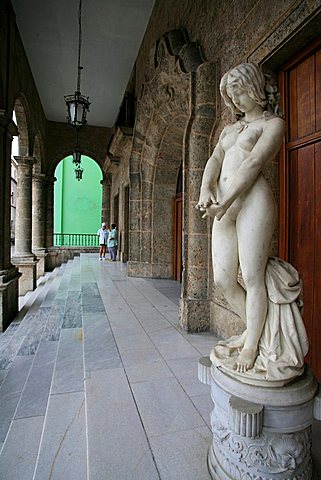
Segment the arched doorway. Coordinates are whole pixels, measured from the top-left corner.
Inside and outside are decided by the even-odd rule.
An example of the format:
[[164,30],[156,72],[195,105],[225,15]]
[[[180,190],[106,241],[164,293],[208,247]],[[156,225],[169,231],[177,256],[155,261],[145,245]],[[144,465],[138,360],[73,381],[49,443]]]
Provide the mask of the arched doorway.
[[96,162],[88,156],[81,155],[81,165],[83,169],[83,176],[81,180],[77,181],[71,155],[60,161],[55,170],[55,177],[57,178],[54,188],[54,244],[57,246],[67,245],[65,246],[89,246],[96,245],[96,234],[101,222],[102,194],[100,183],[102,179],[102,171]]

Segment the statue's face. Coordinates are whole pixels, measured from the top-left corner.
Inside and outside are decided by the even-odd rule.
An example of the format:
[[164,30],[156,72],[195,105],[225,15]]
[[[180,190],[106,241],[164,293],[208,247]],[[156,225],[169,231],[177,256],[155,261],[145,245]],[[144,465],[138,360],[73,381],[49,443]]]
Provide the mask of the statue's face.
[[228,79],[226,88],[226,92],[229,97],[237,108],[239,110],[244,113],[251,111],[255,107],[256,103],[249,95],[248,92],[237,83],[234,76],[228,77]]

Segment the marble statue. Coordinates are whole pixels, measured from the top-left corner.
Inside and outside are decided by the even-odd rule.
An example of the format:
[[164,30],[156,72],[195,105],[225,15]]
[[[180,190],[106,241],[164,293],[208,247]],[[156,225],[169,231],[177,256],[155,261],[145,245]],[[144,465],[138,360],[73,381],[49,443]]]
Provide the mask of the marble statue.
[[[214,217],[212,237],[212,252],[214,280],[223,293],[231,307],[244,321],[246,328],[242,335],[219,343],[211,352],[211,361],[246,383],[258,384],[265,382],[279,386],[302,374],[308,343],[298,304],[301,289],[298,274],[292,266],[279,259],[269,257],[270,246],[276,220],[276,209],[271,189],[262,173],[262,169],[275,158],[280,148],[284,132],[284,121],[278,114],[272,87],[267,88],[265,76],[256,64],[244,63],[232,69],[223,76],[220,85],[220,91],[225,103],[232,111],[236,118],[236,122],[225,127],[214,150],[205,167],[197,208],[203,213],[203,218]],[[237,280],[240,267],[245,288]]]

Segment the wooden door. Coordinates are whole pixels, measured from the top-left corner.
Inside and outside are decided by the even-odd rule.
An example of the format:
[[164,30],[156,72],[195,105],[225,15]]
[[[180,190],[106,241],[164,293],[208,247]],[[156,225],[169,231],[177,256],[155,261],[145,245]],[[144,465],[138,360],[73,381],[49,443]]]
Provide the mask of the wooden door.
[[303,298],[304,304],[303,317],[308,333],[310,345],[307,361],[317,377],[321,380],[321,37],[285,65],[281,70],[280,76],[281,94],[284,102],[283,106],[287,124],[286,139],[280,162],[280,203],[281,207],[280,216],[280,255],[294,265],[298,270],[303,282]]
[[182,193],[178,193],[174,199],[173,212],[173,219],[174,223],[173,227],[174,237],[173,260],[173,278],[178,281],[181,281],[182,265]]

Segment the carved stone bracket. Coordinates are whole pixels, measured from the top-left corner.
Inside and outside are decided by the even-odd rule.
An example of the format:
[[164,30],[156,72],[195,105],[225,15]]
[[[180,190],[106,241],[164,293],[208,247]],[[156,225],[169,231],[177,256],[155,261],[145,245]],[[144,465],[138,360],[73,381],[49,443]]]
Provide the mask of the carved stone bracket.
[[263,406],[258,404],[248,402],[238,397],[232,396],[229,401],[230,407],[229,420],[230,426],[235,433],[243,437],[254,438],[260,436],[262,430],[263,422]]
[[198,378],[200,382],[204,384],[211,385],[211,369],[212,363],[209,356],[204,356],[199,359],[198,366]]

